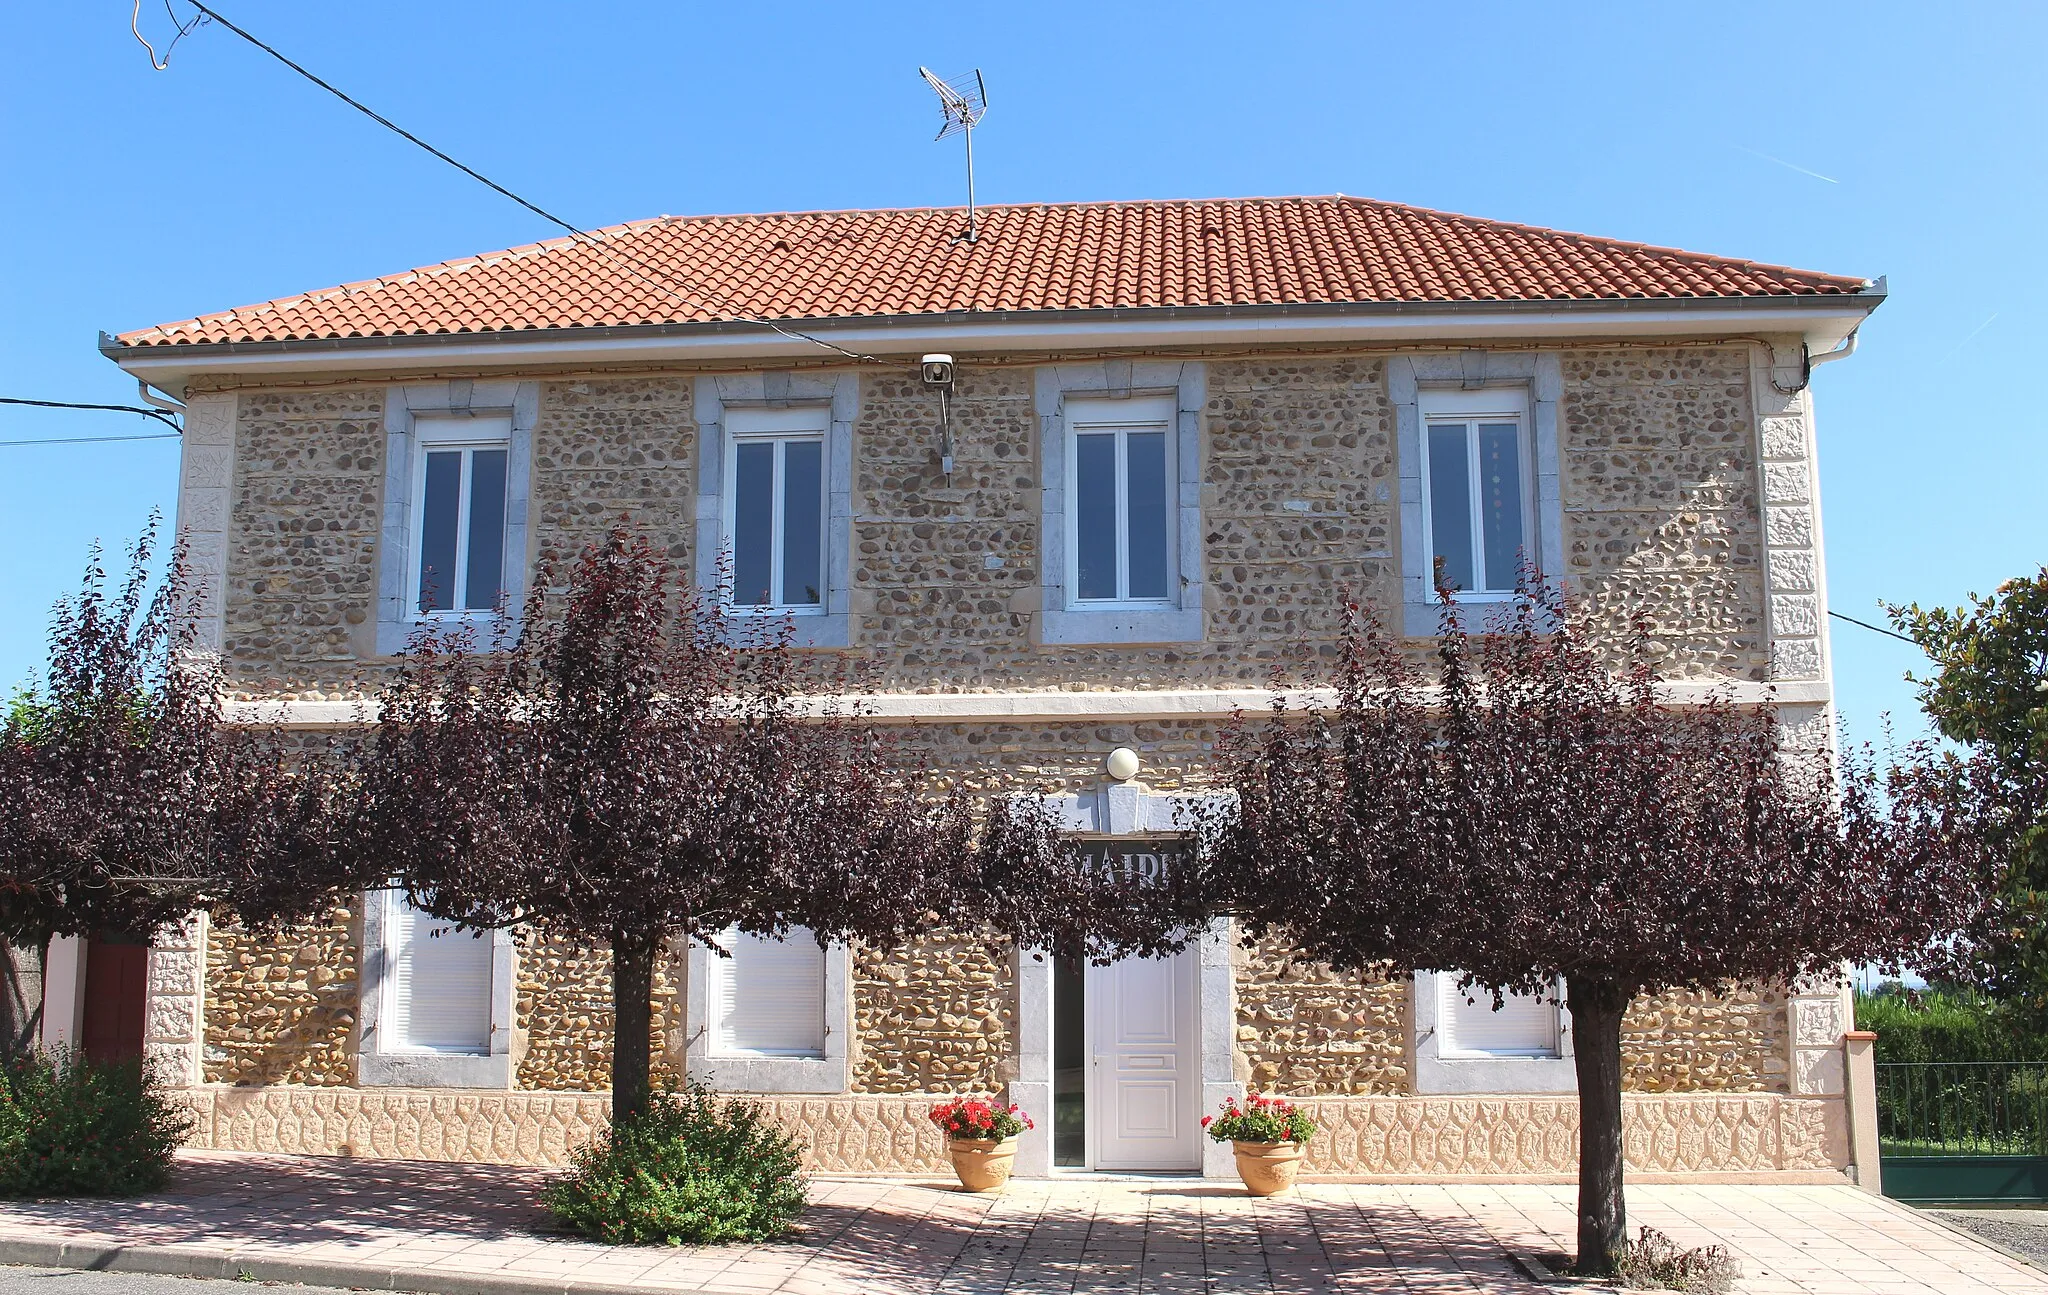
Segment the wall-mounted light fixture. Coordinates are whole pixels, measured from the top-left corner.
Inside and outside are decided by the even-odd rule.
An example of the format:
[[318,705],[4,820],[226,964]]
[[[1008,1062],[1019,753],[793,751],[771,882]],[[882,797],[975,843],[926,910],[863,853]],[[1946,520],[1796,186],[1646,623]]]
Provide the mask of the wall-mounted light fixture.
[[936,390],[940,398],[941,416],[941,456],[942,476],[951,477],[953,470],[953,456],[950,429],[949,395],[954,382],[955,366],[952,355],[934,352],[923,356],[920,363],[920,376],[926,386]]

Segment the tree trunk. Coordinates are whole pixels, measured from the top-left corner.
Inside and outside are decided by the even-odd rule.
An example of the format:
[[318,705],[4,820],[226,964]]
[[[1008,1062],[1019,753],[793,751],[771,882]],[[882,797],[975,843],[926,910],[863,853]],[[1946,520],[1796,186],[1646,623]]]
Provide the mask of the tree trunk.
[[612,1057],[612,1121],[616,1126],[644,1109],[650,1096],[652,1004],[655,940],[643,934],[615,931],[612,938],[614,1030]]
[[1580,1111],[1580,1132],[1577,1272],[1583,1275],[1612,1275],[1626,1239],[1621,1081],[1621,1024],[1629,997],[1609,982],[1567,978],[1567,1000],[1570,1011]]
[[48,942],[37,948],[16,945],[0,939],[0,1062],[12,1060],[25,1054],[36,1045],[41,1030]]

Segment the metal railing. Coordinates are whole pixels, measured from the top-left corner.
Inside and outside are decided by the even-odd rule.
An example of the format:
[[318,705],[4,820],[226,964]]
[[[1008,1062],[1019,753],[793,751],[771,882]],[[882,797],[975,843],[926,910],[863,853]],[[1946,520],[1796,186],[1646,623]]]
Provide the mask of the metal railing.
[[2048,1156],[2048,1061],[1878,1063],[1875,1068],[1880,1146],[1885,1156]]

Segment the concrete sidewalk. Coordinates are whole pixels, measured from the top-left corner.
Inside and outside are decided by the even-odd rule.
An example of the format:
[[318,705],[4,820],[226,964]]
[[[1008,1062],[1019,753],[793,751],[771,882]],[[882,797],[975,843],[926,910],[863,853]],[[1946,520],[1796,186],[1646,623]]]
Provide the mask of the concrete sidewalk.
[[[836,1179],[817,1183],[799,1235],[781,1243],[708,1249],[615,1248],[543,1233],[548,1221],[533,1202],[542,1172],[483,1166],[186,1153],[176,1185],[164,1194],[135,1202],[0,1202],[0,1262],[181,1274],[464,1295],[611,1295],[665,1291],[744,1295],[1198,1295],[1249,1292],[1301,1295],[1335,1291],[1541,1292],[1509,1256],[1566,1248],[1575,1222],[1570,1186],[1311,1184],[1277,1199],[1253,1200],[1231,1185],[1188,1180],[1018,1182],[1002,1197],[968,1196],[943,1183]],[[1724,1244],[1742,1261],[1749,1295],[1974,1295],[2048,1291],[2048,1275],[1911,1210],[1844,1186],[1647,1185],[1630,1190],[1631,1225],[1655,1225],[1683,1245]]]

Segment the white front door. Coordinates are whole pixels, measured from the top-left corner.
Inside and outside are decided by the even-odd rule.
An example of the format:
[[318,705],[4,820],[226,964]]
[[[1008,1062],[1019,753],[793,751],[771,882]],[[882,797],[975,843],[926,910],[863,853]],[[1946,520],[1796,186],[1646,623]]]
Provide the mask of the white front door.
[[1091,1054],[1087,1092],[1086,1126],[1090,1134],[1090,1167],[1107,1170],[1197,1170],[1201,1163],[1198,1117],[1201,1084],[1198,1011],[1198,956],[1193,948],[1163,959],[1128,958],[1105,967],[1086,967],[1086,1016]]

